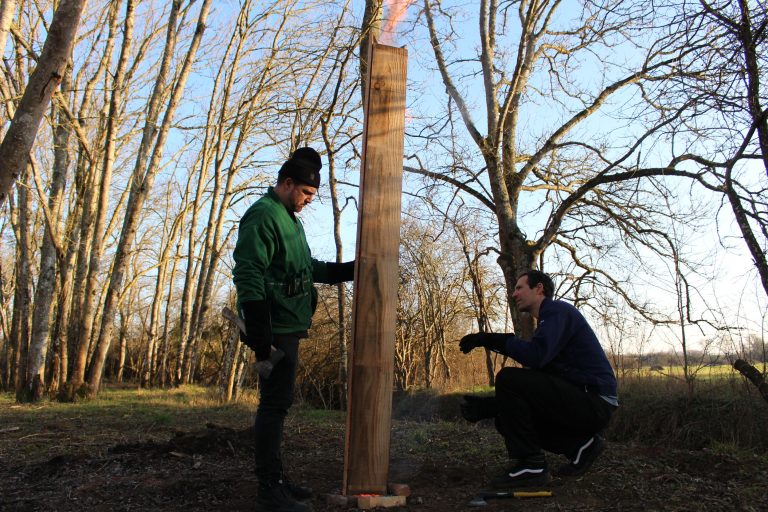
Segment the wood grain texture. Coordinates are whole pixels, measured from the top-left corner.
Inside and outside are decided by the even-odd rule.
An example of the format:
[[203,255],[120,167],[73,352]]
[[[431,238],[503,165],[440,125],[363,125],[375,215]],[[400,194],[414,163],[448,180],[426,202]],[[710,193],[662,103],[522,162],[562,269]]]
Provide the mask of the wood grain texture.
[[366,97],[356,256],[355,285],[352,319],[352,342],[350,357],[348,407],[343,488],[347,495],[369,493],[386,494],[389,462],[398,275],[399,236],[402,186],[402,172],[407,56],[407,50],[378,44],[374,40],[369,47],[369,64]]

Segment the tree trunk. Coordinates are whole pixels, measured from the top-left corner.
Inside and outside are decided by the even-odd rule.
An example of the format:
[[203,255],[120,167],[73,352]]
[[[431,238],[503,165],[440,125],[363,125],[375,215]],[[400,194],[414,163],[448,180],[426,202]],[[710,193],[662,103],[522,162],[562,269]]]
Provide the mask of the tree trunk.
[[6,46],[7,36],[8,32],[13,21],[13,17],[16,6],[16,0],[0,0],[0,55],[2,55]]
[[[93,165],[90,167],[92,182],[84,185],[84,193],[83,214],[76,282],[83,283],[82,290],[74,300],[77,309],[73,319],[76,326],[70,332],[76,348],[72,374],[66,390],[67,398],[73,399],[75,393],[80,393],[84,383],[88,356],[93,335],[93,328],[96,318],[96,298],[101,258],[103,251],[103,232],[106,221],[115,155],[116,139],[124,89],[124,77],[131,46],[134,20],[133,11],[133,1],[129,0],[126,5],[126,10],[121,50],[113,80],[110,100],[109,113],[106,118],[104,160],[102,172],[95,172]],[[110,59],[117,30],[119,1],[110,5],[109,21],[110,25],[106,51]],[[106,54],[100,65],[107,66]],[[86,166],[85,162],[81,160],[80,165]],[[84,101],[91,99],[89,95]]]
[[366,0],[361,29],[362,35],[359,47],[359,52],[361,91],[362,104],[365,105],[365,100],[366,84],[368,72],[368,57],[367,53],[371,37],[378,38],[381,27],[384,0]]
[[235,377],[235,384],[233,390],[232,400],[235,401],[238,399],[244,384],[245,377],[247,373],[246,369],[249,359],[249,353],[250,349],[241,343],[236,360],[237,367]]
[[0,389],[7,390],[11,388],[11,382],[10,378],[12,371],[11,367],[12,361],[12,349],[10,327],[7,320],[7,316],[6,312],[7,302],[5,297],[2,266],[0,263],[0,334],[2,334],[3,348],[0,352]]
[[81,284],[73,289],[73,294],[70,305],[70,322],[67,327],[68,331],[67,338],[71,341],[73,346],[72,368],[69,375],[63,399],[72,400],[84,382],[86,365],[91,337],[91,330],[87,327],[93,325],[93,319],[85,320],[86,290],[88,286],[81,283],[87,283],[89,272],[89,256],[94,235],[93,228],[93,220],[95,212],[95,187],[98,182],[98,175],[93,166],[89,166],[81,157],[78,163],[77,174],[81,176],[82,190],[82,200],[78,230],[76,255],[73,282]]
[[233,397],[233,391],[236,381],[236,376],[240,351],[240,330],[236,327],[234,327],[225,347],[222,364],[222,369],[220,377],[221,381],[220,398],[222,402],[230,402]]
[[[147,329],[148,340],[145,355],[144,370],[141,375],[140,386],[145,387],[150,387],[152,383],[156,381],[157,357],[159,349],[158,328],[160,317],[160,311],[164,297],[168,265],[168,256],[171,248],[174,244],[179,227],[182,223],[182,214],[175,219],[165,240],[161,240],[162,248],[159,258],[157,278],[150,311],[149,325]],[[163,235],[165,235],[168,217],[166,217],[163,227]]]
[[[27,380],[25,384],[30,401],[38,401],[42,398],[45,387],[45,365],[52,324],[53,302],[57,281],[56,265],[64,254],[57,254],[57,250],[63,250],[55,240],[61,239],[58,234],[59,226],[46,223],[43,244],[41,248],[40,266],[34,301]],[[68,150],[70,129],[69,124],[63,112],[59,112],[54,135],[54,160],[48,202],[48,208],[52,216],[51,222],[56,222],[60,218],[61,200],[65,190],[70,159]],[[63,82],[66,89],[71,86],[71,67],[68,67]]]
[[[138,154],[124,221],[113,264],[111,277],[104,304],[101,326],[95,351],[88,377],[89,392],[94,395],[100,387],[103,370],[113,331],[113,318],[119,295],[131,245],[135,237],[141,211],[159,169],[165,144],[173,117],[184,90],[188,76],[203,34],[211,0],[203,0],[195,33],[168,103],[162,124],[158,133],[155,121],[159,116],[161,92],[167,79],[176,39],[176,20],[181,7],[181,1],[175,0],[170,14],[168,37],[161,67],[156,85],[151,96],[148,116]],[[147,162],[152,142],[155,138],[151,159]]]
[[18,188],[18,202],[16,206],[16,220],[14,227],[17,242],[16,249],[16,271],[13,314],[10,339],[13,349],[13,380],[17,401],[26,401],[24,382],[26,382],[26,371],[28,352],[30,321],[30,305],[31,301],[30,288],[29,221],[29,212],[28,195],[29,185],[26,171],[22,179],[23,186]]
[[[177,264],[180,258],[181,242],[180,240],[176,246],[176,252],[173,261],[170,276],[168,281],[169,282],[165,313],[161,352],[159,357],[161,362],[159,372],[159,382],[161,387],[165,388],[168,382],[169,372],[168,361],[170,342],[170,334],[169,329],[171,322],[171,316],[175,277],[177,269]],[[182,215],[182,222],[183,224],[183,212]]]
[[31,75],[10,126],[0,146],[0,205],[1,207],[15,181],[27,164],[29,152],[32,148],[41,120],[53,94],[63,77],[68,60],[71,54],[81,15],[87,0],[62,0],[53,17],[44,46],[36,67]]
[[127,315],[121,311],[120,316],[119,342],[118,344],[119,348],[118,352],[119,352],[117,367],[116,380],[119,384],[123,382],[127,349]]

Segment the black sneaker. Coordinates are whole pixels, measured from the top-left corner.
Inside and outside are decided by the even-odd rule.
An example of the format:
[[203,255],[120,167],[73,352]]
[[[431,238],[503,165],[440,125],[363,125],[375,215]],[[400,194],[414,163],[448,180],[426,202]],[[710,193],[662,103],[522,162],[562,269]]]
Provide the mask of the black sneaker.
[[541,486],[547,484],[551,479],[545,460],[542,456],[541,459],[521,459],[516,465],[511,468],[506,470],[503,474],[495,478],[491,481],[491,485],[495,488],[500,489],[512,489]]
[[275,481],[259,485],[259,490],[255,507],[257,512],[312,512],[312,507],[308,504],[298,501],[290,495],[285,488],[281,480]]
[[289,495],[295,499],[300,501],[304,501],[309,499],[313,497],[313,491],[311,488],[299,485],[291,481],[284,476],[282,480],[282,485]]
[[605,440],[600,435],[596,435],[591,438],[577,450],[576,455],[570,463],[564,465],[557,469],[556,475],[563,477],[571,477],[580,476],[587,472],[599,455],[605,450],[606,446]]

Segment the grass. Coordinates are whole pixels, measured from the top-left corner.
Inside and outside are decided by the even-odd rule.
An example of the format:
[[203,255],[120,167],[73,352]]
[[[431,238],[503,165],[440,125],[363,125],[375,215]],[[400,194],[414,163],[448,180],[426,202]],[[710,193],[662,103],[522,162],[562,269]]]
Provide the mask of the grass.
[[[12,393],[0,394],[0,430],[14,428],[14,435],[0,434],[0,459],[20,457],[43,460],[64,452],[93,452],[115,444],[153,441],[165,442],[177,432],[188,432],[204,428],[209,423],[238,430],[251,427],[257,402],[254,390],[247,390],[238,402],[225,404],[218,401],[218,389],[190,386],[161,390],[144,390],[126,386],[106,387],[95,399],[69,403],[46,401],[35,404],[16,404]],[[746,380],[714,366],[708,379],[697,379],[692,391],[681,379],[633,376],[621,379],[619,395],[621,406],[615,415],[608,433],[610,439],[695,449],[705,447],[717,450],[752,449],[768,454],[768,438],[765,434],[765,426],[768,422],[768,406]],[[495,434],[494,428],[479,428],[460,420],[459,405],[465,392],[492,394],[490,387],[447,393],[429,390],[395,394],[393,419],[409,424],[407,436],[394,443],[407,453],[427,456],[450,446],[462,446],[462,452],[471,454],[475,446]],[[345,429],[346,413],[295,406],[289,417],[290,422],[331,428],[335,432]]]
[[176,431],[185,431],[191,428],[203,428],[208,422],[241,430],[251,425],[255,407],[252,400],[247,398],[238,403],[222,404],[218,401],[214,390],[197,386],[184,386],[167,390],[142,390],[124,387],[103,389],[95,399],[69,403],[47,401],[34,404],[16,404],[13,394],[6,393],[0,394],[0,429],[13,428],[24,434],[14,443],[6,442],[0,433],[0,459],[24,457],[39,460],[50,458],[56,451],[63,452],[79,451],[89,453],[104,446],[103,439],[110,439],[117,443],[142,442],[152,440],[165,441]]
[[634,377],[622,379],[619,386],[620,407],[614,415],[608,434],[617,440],[639,442],[690,449],[711,448],[721,445],[736,449],[750,449],[768,453],[768,437],[764,426],[768,423],[768,404],[762,399],[753,386],[741,377],[728,378],[724,375],[718,378],[696,380],[692,388],[681,380]]
[[[722,364],[718,365],[709,365],[697,367],[693,365],[689,367],[689,373],[695,376],[696,380],[703,380],[710,381],[724,379],[740,378],[740,374],[729,364]],[[644,367],[637,370],[627,370],[626,374],[627,376],[643,378],[663,378],[684,379],[684,369],[682,365],[677,365],[671,366],[663,366],[661,370],[653,370],[649,367]]]

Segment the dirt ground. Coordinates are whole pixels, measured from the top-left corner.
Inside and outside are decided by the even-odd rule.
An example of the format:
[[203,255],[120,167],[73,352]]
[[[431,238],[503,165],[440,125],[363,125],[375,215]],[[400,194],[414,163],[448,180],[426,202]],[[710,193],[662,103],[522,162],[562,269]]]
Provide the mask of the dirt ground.
[[[49,414],[38,422],[20,423],[7,408],[0,411],[0,505],[1,511],[145,511],[252,511],[257,486],[252,470],[253,447],[247,417],[235,428],[211,424],[183,430],[157,423],[156,428],[134,431],[127,414],[122,435],[118,416],[116,426],[107,428],[85,415]],[[500,440],[491,425],[449,421],[425,422],[394,420],[389,480],[408,484],[412,491],[407,506],[392,510],[431,511],[487,510],[566,511],[745,511],[768,510],[768,456],[745,453],[730,454],[723,450],[688,451],[613,442],[588,474],[578,479],[554,479],[549,487],[553,497],[490,501],[486,507],[472,509],[467,503],[504,464]],[[326,503],[321,494],[339,492],[343,470],[344,416],[293,412],[287,422],[284,454],[292,480],[310,485],[318,495],[312,502],[315,511],[338,511],[346,508]],[[565,460],[552,456],[549,464],[556,466]],[[24,428],[12,427],[14,421]]]

